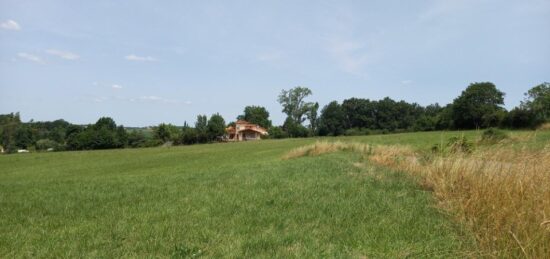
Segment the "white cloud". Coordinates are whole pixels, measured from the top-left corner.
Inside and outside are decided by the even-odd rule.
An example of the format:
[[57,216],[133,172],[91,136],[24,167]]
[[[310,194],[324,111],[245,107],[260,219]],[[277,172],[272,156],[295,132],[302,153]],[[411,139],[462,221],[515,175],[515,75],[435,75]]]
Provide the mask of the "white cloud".
[[27,59],[26,60],[41,64],[44,64],[44,60],[43,59],[39,57],[28,53],[23,52],[19,52],[21,53],[18,53],[18,56],[23,59]]
[[21,28],[21,27],[16,21],[12,20],[8,20],[1,23],[0,22],[0,26],[2,29],[11,30],[20,30]]
[[157,61],[157,59],[150,56],[138,56],[134,54],[130,54],[130,55],[125,56],[125,59],[129,61],[144,62],[152,62]]
[[71,52],[59,50],[51,49],[50,49],[46,51],[48,54],[59,57],[63,59],[70,60],[75,60],[80,58],[79,55],[75,54]]
[[356,75],[360,75],[363,67],[367,62],[367,56],[361,52],[364,48],[363,45],[355,41],[351,40],[331,39],[333,40],[329,40],[328,47],[327,49],[330,54],[336,61],[341,69],[345,72]]
[[117,84],[113,84],[111,87],[114,89],[121,89],[124,87],[122,86]]

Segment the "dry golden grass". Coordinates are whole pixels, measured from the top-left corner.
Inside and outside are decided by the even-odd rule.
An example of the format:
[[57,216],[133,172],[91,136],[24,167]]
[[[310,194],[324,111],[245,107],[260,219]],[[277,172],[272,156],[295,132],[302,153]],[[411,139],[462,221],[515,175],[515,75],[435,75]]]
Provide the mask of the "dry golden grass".
[[539,126],[538,129],[539,130],[550,130],[550,121],[549,123],[545,123]]
[[365,144],[333,142],[335,143],[321,142],[294,150],[285,155],[285,159],[308,155],[317,155],[330,152],[349,150],[361,152],[370,162],[406,172],[418,177],[421,185],[433,192],[441,208],[450,212],[461,222],[467,225],[475,235],[481,249],[490,256],[499,257],[513,257],[546,258],[550,255],[550,146],[540,150],[510,148],[498,145],[491,149],[481,149],[470,154],[459,153],[449,154],[421,154],[406,146],[370,146]]

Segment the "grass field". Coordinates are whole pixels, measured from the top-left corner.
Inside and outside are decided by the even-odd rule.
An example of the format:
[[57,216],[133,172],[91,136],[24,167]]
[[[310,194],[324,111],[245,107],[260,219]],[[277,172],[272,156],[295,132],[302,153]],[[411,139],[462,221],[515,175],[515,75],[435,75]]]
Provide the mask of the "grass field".
[[[317,156],[286,160],[280,159],[294,148],[314,143],[319,139],[288,139],[241,143],[201,145],[163,148],[25,154],[0,156],[0,257],[195,257],[407,257],[459,257],[475,255],[479,249],[472,232],[437,207],[432,193],[419,185],[410,175],[364,161],[361,155],[353,152],[338,152]],[[462,134],[473,140],[480,135],[477,131],[462,132],[435,132],[331,138],[324,139],[384,145],[408,145],[417,150],[428,151],[433,145]],[[550,133],[510,132],[514,138],[523,138],[530,148],[542,148],[550,142]]]

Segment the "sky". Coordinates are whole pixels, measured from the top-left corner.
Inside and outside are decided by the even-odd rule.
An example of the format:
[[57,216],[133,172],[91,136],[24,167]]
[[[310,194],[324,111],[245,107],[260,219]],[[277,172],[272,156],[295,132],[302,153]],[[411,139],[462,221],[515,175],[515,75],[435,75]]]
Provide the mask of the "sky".
[[108,116],[124,126],[149,126],[163,122],[181,125],[186,121],[192,125],[198,114],[220,113],[227,122],[234,120],[248,104],[267,107],[275,124],[281,124],[285,118],[277,98],[281,90],[299,86],[309,87],[314,93],[305,100],[319,102],[321,107],[334,100],[340,102],[351,97],[377,99],[387,97],[426,105],[437,102],[444,105],[451,102],[472,82],[491,81],[505,94],[505,107],[510,109],[519,104],[527,90],[540,83],[550,81],[550,0],[500,0],[338,1],[161,1],[129,0],[112,1],[0,0],[0,114],[20,112],[23,120],[45,121],[62,118],[70,122],[80,124],[94,123],[99,117]]

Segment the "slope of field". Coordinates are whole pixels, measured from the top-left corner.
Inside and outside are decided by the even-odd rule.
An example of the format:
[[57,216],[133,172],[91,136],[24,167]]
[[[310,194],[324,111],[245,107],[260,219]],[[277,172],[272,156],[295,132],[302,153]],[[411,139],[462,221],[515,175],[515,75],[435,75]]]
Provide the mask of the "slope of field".
[[[461,256],[475,249],[471,237],[434,208],[431,194],[418,186],[404,174],[358,162],[360,155],[348,152],[281,161],[281,156],[293,148],[313,143],[316,139],[297,139],[161,148],[31,154],[0,156],[0,257],[119,257],[174,256],[239,257],[260,256],[271,257],[398,256],[440,257]],[[409,144],[422,150],[459,133],[454,131],[343,138],[339,139],[379,144]],[[546,141],[547,135],[534,138],[533,146]],[[478,132],[466,132],[467,136],[474,138]],[[520,136],[532,133],[516,133]]]

